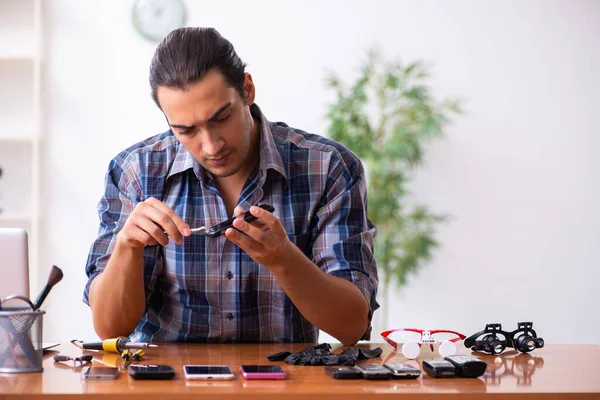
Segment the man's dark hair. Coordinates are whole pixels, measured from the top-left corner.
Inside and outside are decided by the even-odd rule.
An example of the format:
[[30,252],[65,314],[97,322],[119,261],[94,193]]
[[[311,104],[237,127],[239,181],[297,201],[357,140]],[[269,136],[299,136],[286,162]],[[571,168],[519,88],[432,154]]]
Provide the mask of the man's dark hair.
[[162,40],[155,52],[150,67],[149,79],[153,99],[160,109],[157,94],[158,87],[178,88],[184,90],[204,77],[207,72],[214,68],[221,72],[229,84],[238,91],[243,100],[247,99],[244,92],[244,77],[246,64],[244,64],[235,51],[233,45],[213,28],[185,27],[173,31]]

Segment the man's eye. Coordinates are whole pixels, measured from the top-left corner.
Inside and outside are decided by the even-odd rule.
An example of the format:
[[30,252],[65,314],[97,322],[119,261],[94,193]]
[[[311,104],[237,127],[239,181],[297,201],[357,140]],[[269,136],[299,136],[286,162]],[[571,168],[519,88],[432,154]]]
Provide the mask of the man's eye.
[[229,117],[232,114],[230,113],[225,116],[214,120],[214,122],[220,123],[226,121]]
[[191,129],[186,129],[178,131],[178,134],[183,135],[185,135],[191,133]]

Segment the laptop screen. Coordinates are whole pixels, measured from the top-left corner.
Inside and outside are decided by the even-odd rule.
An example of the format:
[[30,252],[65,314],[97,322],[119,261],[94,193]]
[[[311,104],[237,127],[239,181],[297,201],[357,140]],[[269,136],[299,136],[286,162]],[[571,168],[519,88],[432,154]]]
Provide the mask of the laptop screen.
[[10,295],[21,295],[29,298],[29,273],[28,250],[28,240],[27,233],[24,229],[16,228],[0,228],[0,300]]

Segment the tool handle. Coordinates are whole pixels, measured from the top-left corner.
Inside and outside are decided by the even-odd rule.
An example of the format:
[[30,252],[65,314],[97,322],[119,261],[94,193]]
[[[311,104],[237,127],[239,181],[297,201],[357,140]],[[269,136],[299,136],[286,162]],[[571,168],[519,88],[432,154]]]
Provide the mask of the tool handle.
[[101,342],[91,342],[83,343],[82,346],[84,349],[91,350],[103,350],[107,352],[120,353],[125,347],[129,339],[124,336],[120,336],[116,338],[107,339]]
[[129,349],[126,349],[122,351],[121,355],[122,359],[126,362],[131,358],[132,354]]
[[56,355],[53,357],[54,361],[60,362],[63,361],[68,361],[72,359],[71,357],[62,355]]
[[132,359],[139,361],[145,354],[146,353],[142,350],[138,350],[133,354]]
[[104,350],[103,347],[103,342],[86,342],[82,344],[83,349],[90,350]]

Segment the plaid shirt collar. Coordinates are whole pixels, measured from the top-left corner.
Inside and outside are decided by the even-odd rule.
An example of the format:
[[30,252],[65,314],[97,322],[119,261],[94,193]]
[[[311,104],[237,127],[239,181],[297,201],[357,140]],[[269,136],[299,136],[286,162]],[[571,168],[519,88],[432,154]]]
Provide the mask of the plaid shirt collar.
[[[260,131],[259,176],[260,184],[263,185],[266,179],[267,171],[271,169],[279,173],[287,181],[287,177],[282,158],[275,144],[274,138],[268,121],[260,109],[258,105],[254,103],[250,107],[251,114],[255,121],[259,121],[260,125]],[[168,179],[175,175],[183,172],[189,169],[193,169],[200,180],[206,175],[206,171],[183,145],[179,144],[177,154],[167,176]]]

